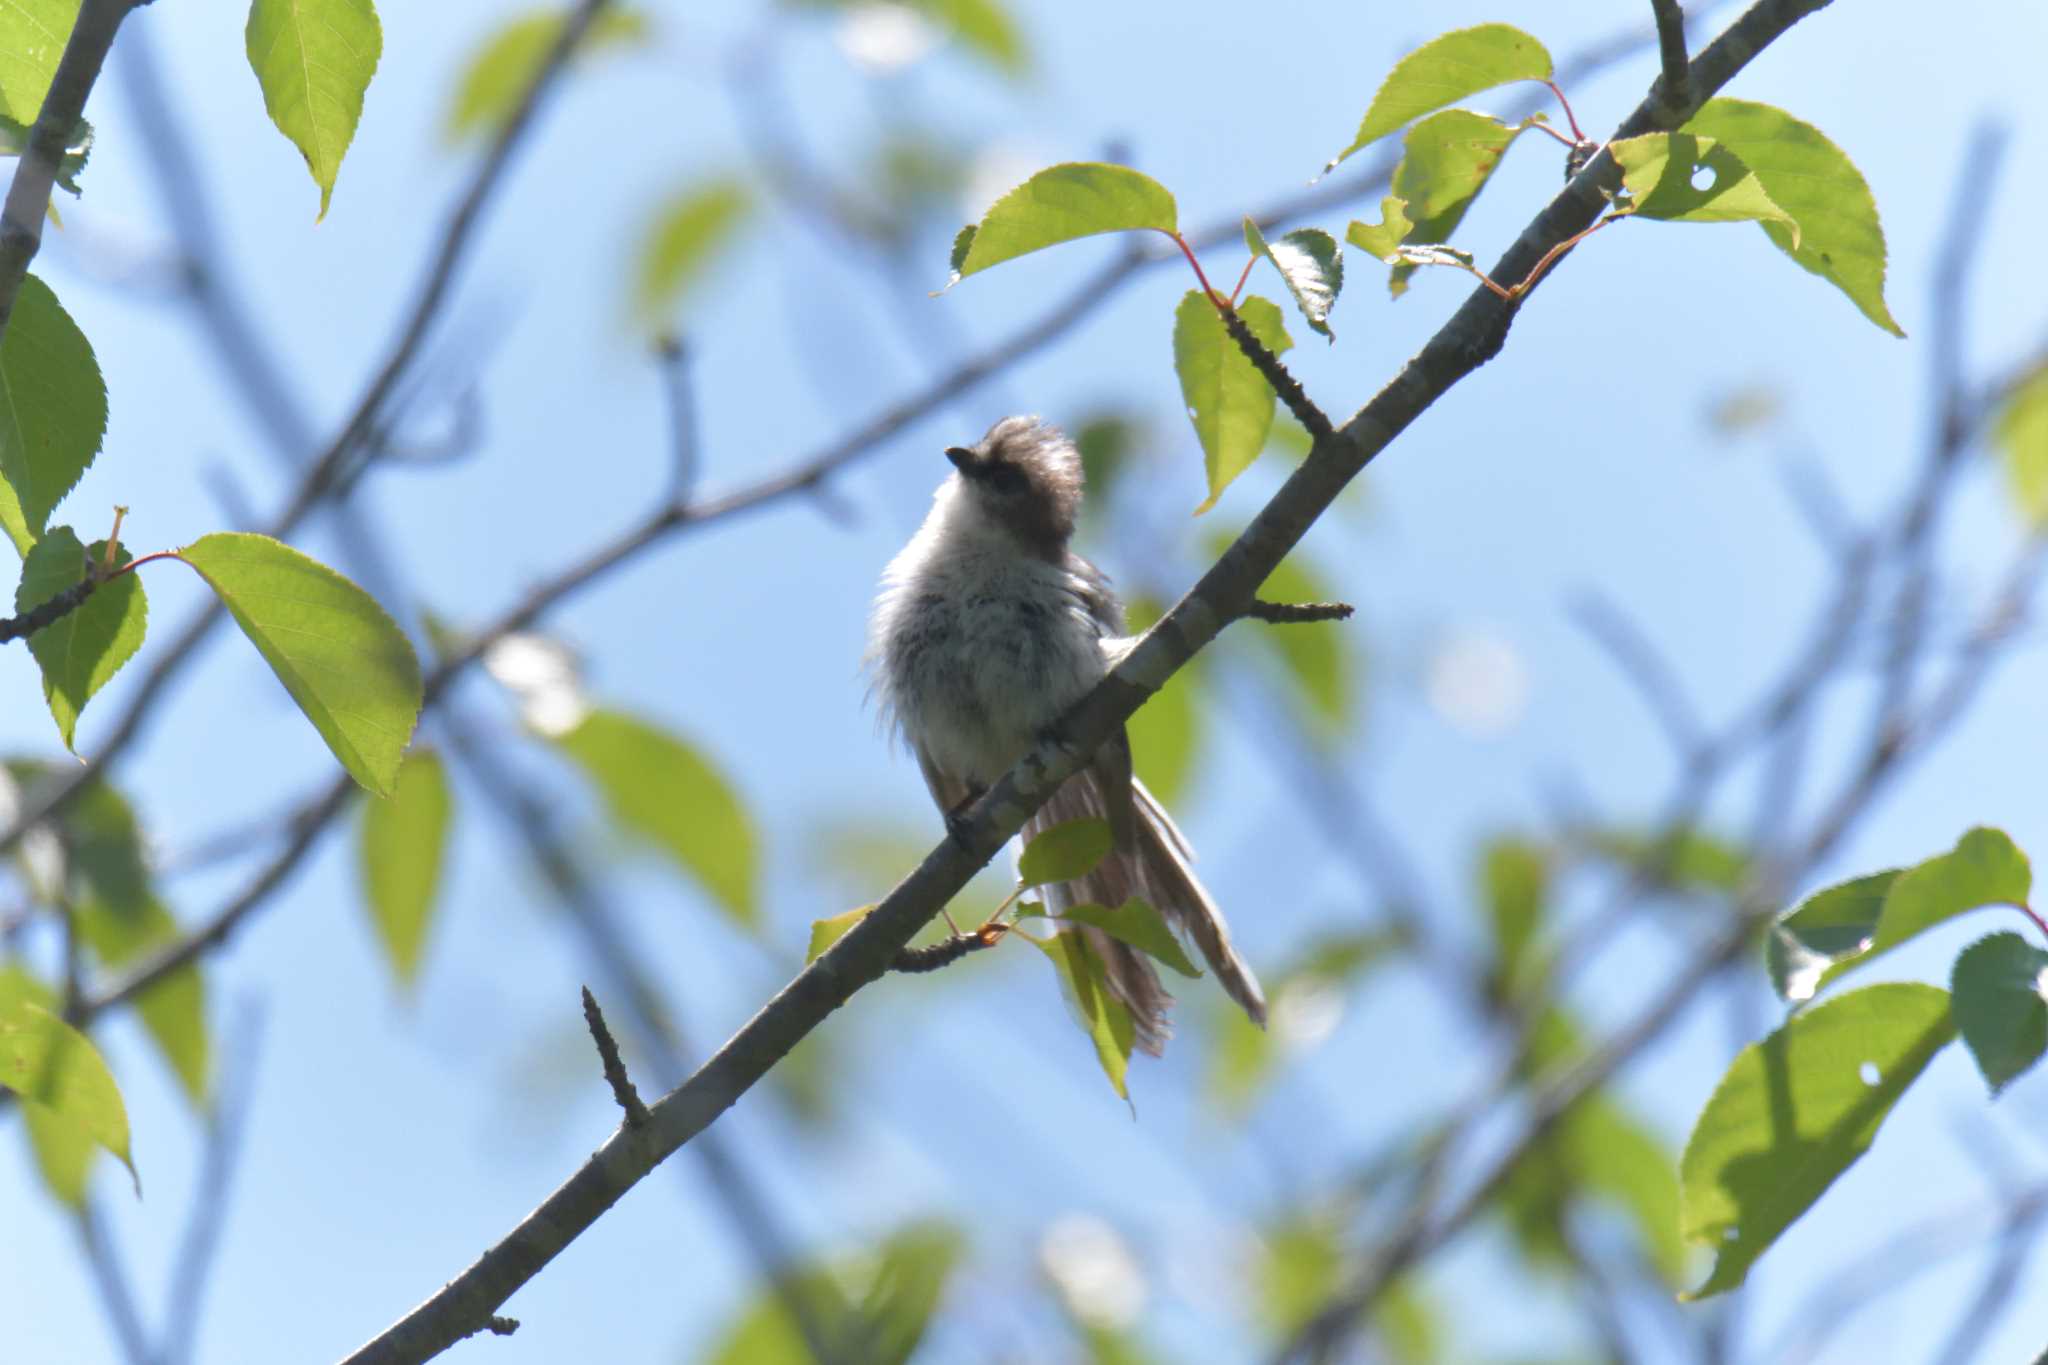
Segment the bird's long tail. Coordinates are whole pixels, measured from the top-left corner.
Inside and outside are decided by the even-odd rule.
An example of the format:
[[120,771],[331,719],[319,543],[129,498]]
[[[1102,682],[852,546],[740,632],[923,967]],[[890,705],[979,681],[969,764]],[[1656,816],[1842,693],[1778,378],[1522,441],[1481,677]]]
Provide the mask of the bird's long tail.
[[[1226,991],[1258,1025],[1265,1025],[1265,1002],[1254,973],[1235,950],[1222,915],[1192,870],[1192,850],[1172,819],[1141,783],[1131,780],[1136,816],[1126,847],[1116,848],[1086,876],[1043,888],[1048,911],[1057,915],[1078,904],[1095,903],[1113,908],[1136,896],[1155,906],[1169,924],[1193,942]],[[1172,1033],[1168,1013],[1171,1000],[1148,956],[1092,928],[1081,929],[1104,962],[1111,991],[1130,1009],[1136,1028],[1135,1046],[1157,1056]],[[1024,827],[1026,842],[1047,827],[1075,819],[1108,817],[1096,773],[1086,768],[1068,779]]]

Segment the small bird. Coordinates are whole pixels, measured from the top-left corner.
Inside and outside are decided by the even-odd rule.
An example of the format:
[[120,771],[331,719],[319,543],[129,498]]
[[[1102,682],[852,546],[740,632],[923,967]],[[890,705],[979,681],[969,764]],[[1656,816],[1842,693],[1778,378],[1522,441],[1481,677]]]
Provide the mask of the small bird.
[[[941,483],[924,523],[886,569],[870,623],[867,663],[882,710],[914,752],[932,797],[949,822],[1009,770],[1127,651],[1122,608],[1105,575],[1069,547],[1084,489],[1080,452],[1062,432],[1034,417],[1014,416],[997,421],[977,444],[944,451],[956,471]],[[1112,829],[1113,849],[1088,875],[1043,889],[1049,913],[1088,903],[1117,907],[1133,896],[1144,899],[1194,942],[1231,998],[1263,1027],[1266,1003],[1252,971],[1234,949],[1222,915],[1193,872],[1191,847],[1170,817],[1133,773],[1128,736],[1120,730],[1023,827],[1025,841],[1055,824],[1082,818],[1104,819]],[[1169,997],[1148,957],[1091,927],[1080,926],[1105,964],[1111,989],[1133,1014],[1136,1047],[1158,1056],[1170,1034]]]

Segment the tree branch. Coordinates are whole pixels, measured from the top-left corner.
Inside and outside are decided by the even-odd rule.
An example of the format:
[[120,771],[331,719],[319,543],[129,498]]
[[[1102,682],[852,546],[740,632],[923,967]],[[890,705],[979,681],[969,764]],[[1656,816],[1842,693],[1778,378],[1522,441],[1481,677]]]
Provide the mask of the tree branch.
[[40,246],[42,225],[61,162],[121,23],[142,0],[83,0],[11,183],[0,216],[0,338],[4,334],[24,277]]
[[80,606],[95,590],[100,580],[96,574],[89,574],[86,578],[46,600],[30,610],[12,618],[0,619],[0,643],[23,639],[52,624]]
[[1685,36],[1685,18],[1679,0],[1650,0],[1657,30],[1662,72],[1652,92],[1666,110],[1678,116],[1668,125],[1675,130],[1694,109]]
[[596,1001],[588,987],[584,986],[581,994],[584,1016],[599,1054],[603,1073],[616,1101],[623,1112],[625,1125],[629,1128],[640,1128],[648,1122],[648,1111],[628,1075],[617,1044],[606,1025]]

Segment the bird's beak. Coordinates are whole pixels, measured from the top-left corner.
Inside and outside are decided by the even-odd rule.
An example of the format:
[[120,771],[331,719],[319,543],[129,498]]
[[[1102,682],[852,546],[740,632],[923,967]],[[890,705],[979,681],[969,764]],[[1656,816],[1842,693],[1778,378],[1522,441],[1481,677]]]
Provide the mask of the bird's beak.
[[957,446],[948,448],[943,452],[955,468],[964,474],[970,472],[974,461],[974,453],[969,449]]

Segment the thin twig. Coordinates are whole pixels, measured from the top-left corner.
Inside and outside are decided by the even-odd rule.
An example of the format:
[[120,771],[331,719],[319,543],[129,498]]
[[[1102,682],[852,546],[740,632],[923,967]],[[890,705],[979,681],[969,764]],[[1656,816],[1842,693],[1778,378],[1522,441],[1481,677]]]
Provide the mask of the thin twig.
[[648,1110],[631,1082],[616,1042],[606,1025],[601,1010],[587,985],[582,988],[582,1004],[585,1019],[600,1056],[603,1073],[616,1101],[624,1113],[624,1122],[628,1128],[639,1129],[648,1121]]
[[1256,598],[1244,611],[1244,617],[1274,624],[1299,624],[1349,620],[1355,613],[1355,609],[1351,604],[1339,602],[1319,603],[1280,603]]
[[1677,672],[1644,633],[1615,602],[1598,590],[1586,590],[1574,597],[1567,614],[1609,655],[1619,672],[1633,684],[1681,759],[1689,758],[1704,745],[1706,729],[1680,683]]
[[1308,396],[1297,379],[1287,370],[1278,357],[1261,343],[1227,301],[1212,296],[1225,329],[1239,348],[1254,364],[1314,441],[1321,442],[1331,438],[1333,428],[1329,418]]
[[1693,108],[1685,32],[1685,17],[1678,0],[1650,0],[1658,35],[1662,72],[1652,91],[1667,110],[1677,116],[1670,126],[1676,129]]

